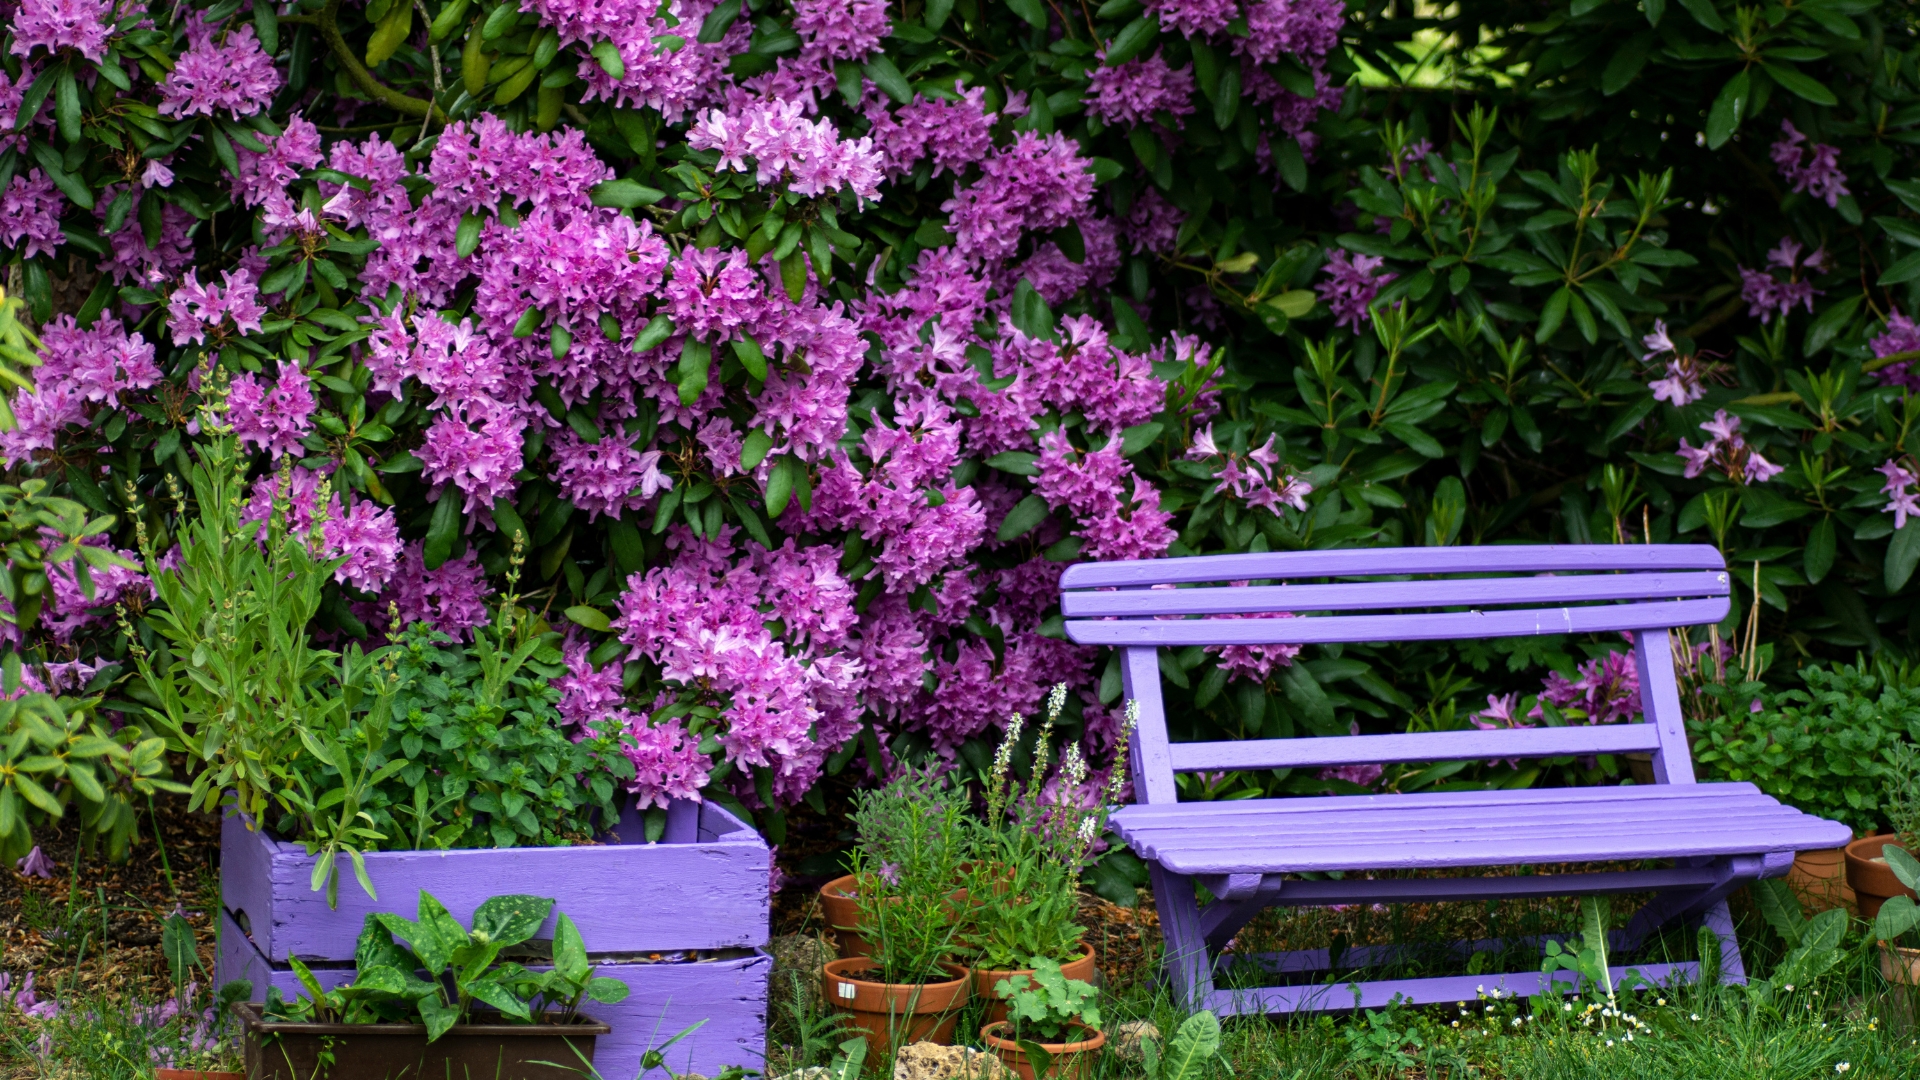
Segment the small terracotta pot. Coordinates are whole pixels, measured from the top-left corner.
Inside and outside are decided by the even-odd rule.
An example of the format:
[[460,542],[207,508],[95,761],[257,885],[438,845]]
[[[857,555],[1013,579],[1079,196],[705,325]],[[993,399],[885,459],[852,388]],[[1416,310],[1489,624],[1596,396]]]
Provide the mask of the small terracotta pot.
[[1888,982],[1897,985],[1920,986],[1920,949],[1899,947],[1883,941],[1879,943],[1881,972]]
[[1072,1029],[1083,1036],[1080,1040],[1061,1043],[1037,1042],[1052,1058],[1052,1064],[1043,1078],[1036,1074],[1035,1067],[1014,1039],[1008,1022],[1001,1021],[982,1026],[981,1037],[1000,1060],[1024,1080],[1084,1080],[1092,1074],[1092,1066],[1106,1043],[1106,1034],[1076,1022],[1071,1024]]
[[1846,878],[1856,894],[1860,916],[1869,921],[1874,919],[1885,900],[1898,895],[1920,898],[1902,885],[1881,856],[1882,849],[1896,842],[1892,833],[1855,840],[1845,848]]
[[[864,926],[860,914],[855,874],[832,879],[820,888],[819,899],[822,916],[830,930],[841,958],[846,959],[872,956],[873,944],[863,933]],[[949,894],[950,910],[956,911],[967,903],[968,889],[960,888]]]
[[156,1071],[156,1080],[244,1080],[244,1074],[234,1071],[207,1071],[187,1069],[159,1068]]
[[[1035,972],[1031,969],[977,969],[973,970],[973,994],[988,1004],[984,1018],[990,1023],[1008,1020],[1009,1010],[1007,1001],[998,996],[997,986],[1014,976],[1023,974],[1032,977]],[[1090,944],[1082,944],[1085,951],[1081,958],[1062,964],[1062,972],[1067,979],[1092,983],[1095,973],[1094,950]]]
[[1837,908],[1853,908],[1856,903],[1856,894],[1847,881],[1845,848],[1834,848],[1798,852],[1786,879],[1787,884],[1811,914]]
[[966,969],[944,963],[941,968],[954,977],[947,981],[923,984],[888,984],[859,978],[877,966],[867,957],[852,957],[827,962],[822,971],[823,994],[828,1005],[850,1016],[851,1026],[863,1032],[871,1053],[882,1058],[892,1054],[894,1047],[921,1041],[950,1046],[959,1011],[968,1001],[971,982]]

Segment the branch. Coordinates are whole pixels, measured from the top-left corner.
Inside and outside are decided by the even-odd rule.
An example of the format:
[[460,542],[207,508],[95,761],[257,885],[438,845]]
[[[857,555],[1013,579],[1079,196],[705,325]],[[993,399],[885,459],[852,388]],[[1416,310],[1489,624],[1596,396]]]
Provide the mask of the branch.
[[280,18],[281,23],[316,26],[328,46],[354,83],[377,101],[403,114],[425,118],[430,115],[444,124],[448,119],[444,111],[435,103],[406,95],[379,82],[347,44],[337,27],[337,13],[342,0],[329,0],[318,16],[291,15]]

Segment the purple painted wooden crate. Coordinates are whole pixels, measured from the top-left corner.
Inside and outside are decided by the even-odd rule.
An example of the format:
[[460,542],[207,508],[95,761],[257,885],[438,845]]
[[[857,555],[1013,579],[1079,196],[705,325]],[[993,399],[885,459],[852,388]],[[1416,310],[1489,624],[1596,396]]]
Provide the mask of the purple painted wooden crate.
[[[693,962],[644,962],[596,957],[597,973],[627,982],[631,992],[626,1001],[613,1005],[591,1002],[585,1011],[614,1029],[595,1043],[594,1066],[606,1080],[636,1080],[643,1054],[688,1026],[705,1021],[698,1031],[667,1050],[668,1064],[677,1073],[717,1074],[728,1064],[759,1068],[763,1062],[767,995],[772,959],[759,949],[730,949]],[[219,965],[219,979],[245,978],[253,983],[255,1000],[262,1000],[269,984],[292,998],[301,988],[289,965],[272,963],[258,951],[228,916],[223,916]],[[315,976],[327,989],[350,982],[355,970],[348,965],[315,967]]]
[[[769,961],[758,949],[769,941],[769,849],[758,833],[716,805],[677,802],[670,808],[663,842],[646,844],[641,818],[630,810],[604,844],[563,848],[470,849],[440,852],[377,852],[364,857],[380,899],[369,899],[343,863],[337,910],[310,888],[313,861],[300,845],[279,842],[230,816],[223,825],[221,884],[225,915],[218,978],[251,978],[260,1001],[268,984],[295,989],[287,959],[297,957],[335,983],[350,980],[355,942],[368,912],[383,911],[414,917],[419,892],[430,892],[464,923],[489,896],[520,893],[549,897],[576,923],[593,957],[634,990],[627,1002],[594,1013],[616,1028],[595,1058],[609,1080],[631,1080],[645,1048],[704,1018],[709,1023],[675,1048],[676,1059],[690,1055],[695,1071],[711,1074],[724,1064],[756,1065],[762,1059]],[[695,950],[720,954],[690,962],[637,963],[636,959]],[[552,918],[536,936],[551,937]]]

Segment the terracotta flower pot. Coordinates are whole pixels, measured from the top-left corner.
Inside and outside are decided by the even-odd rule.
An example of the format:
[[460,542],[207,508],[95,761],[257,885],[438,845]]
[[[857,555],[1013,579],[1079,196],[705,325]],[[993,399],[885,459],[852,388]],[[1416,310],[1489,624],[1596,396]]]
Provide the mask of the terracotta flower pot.
[[1851,908],[1856,904],[1856,894],[1847,881],[1845,851],[1844,847],[1798,852],[1785,881],[1811,914],[1840,907]]
[[954,977],[946,981],[922,984],[892,984],[862,979],[877,966],[865,956],[828,961],[822,972],[823,995],[830,1006],[848,1015],[852,1026],[862,1032],[873,1054],[882,1058],[892,1053],[894,1047],[923,1041],[950,1046],[959,1010],[967,1003],[971,981],[965,968],[943,964],[941,968]]
[[[996,987],[1016,975],[1034,976],[1033,969],[977,969],[973,970],[973,994],[987,1003],[985,1018],[989,1023],[1007,1020],[1009,1016],[1007,1001],[998,996]],[[1091,945],[1083,944],[1084,954],[1077,959],[1062,965],[1062,972],[1067,979],[1092,983],[1095,973],[1094,951]]]
[[252,1080],[357,1080],[364,1077],[500,1077],[515,1080],[578,1080],[582,1065],[591,1065],[597,1037],[609,1034],[612,1027],[582,1015],[572,1023],[519,1024],[479,1022],[456,1025],[432,1041],[424,1025],[394,1023],[352,1024],[279,1022],[265,1019],[260,1003],[237,1003],[233,1009],[244,1025],[246,1076]]
[[156,1071],[156,1080],[244,1080],[244,1074],[236,1071],[213,1071],[186,1069],[159,1068]]
[[1092,1074],[1092,1065],[1106,1044],[1106,1034],[1076,1022],[1070,1026],[1081,1039],[1062,1043],[1037,1042],[1052,1058],[1051,1065],[1043,1077],[1036,1074],[1035,1066],[1014,1039],[1008,1022],[1003,1021],[986,1024],[981,1030],[981,1037],[1003,1062],[1024,1080],[1084,1080]]
[[1920,986],[1920,949],[1899,947],[1886,942],[1880,942],[1880,969],[1887,981],[1897,985]]
[[[873,954],[873,943],[862,933],[865,928],[860,915],[855,875],[848,874],[834,879],[820,887],[819,899],[822,916],[830,930],[841,958],[846,959],[867,957]],[[960,888],[949,894],[949,910],[956,910],[967,903],[968,889]]]
[[1874,919],[1885,900],[1898,895],[1920,898],[1901,884],[1881,855],[1882,849],[1896,841],[1892,834],[1857,839],[1845,847],[1846,878],[1856,894],[1860,916],[1868,921]]

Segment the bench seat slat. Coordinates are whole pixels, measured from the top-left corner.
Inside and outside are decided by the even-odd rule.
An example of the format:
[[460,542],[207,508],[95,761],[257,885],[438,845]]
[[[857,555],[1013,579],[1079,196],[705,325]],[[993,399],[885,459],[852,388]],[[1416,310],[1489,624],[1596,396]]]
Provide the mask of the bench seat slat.
[[[1228,820],[1243,817],[1316,813],[1327,809],[1354,810],[1413,808],[1425,811],[1456,807],[1523,808],[1530,805],[1603,804],[1651,801],[1674,805],[1675,813],[1698,813],[1697,803],[1754,796],[1772,800],[1750,782],[1724,782],[1711,784],[1483,790],[1237,800],[1170,804],[1134,804],[1123,807],[1115,816],[1115,821],[1144,822],[1191,819]],[[1606,807],[1594,806],[1594,814],[1606,814]]]
[[[1281,835],[1373,829],[1410,829],[1418,832],[1439,829],[1496,829],[1536,823],[1547,826],[1596,822],[1592,806],[1582,805],[1547,806],[1531,804],[1512,808],[1462,808],[1422,810],[1415,823],[1409,823],[1406,815],[1361,809],[1332,808],[1309,815],[1227,818],[1197,817],[1184,822],[1141,822],[1129,819],[1124,824],[1127,837],[1177,837],[1199,842],[1213,835],[1244,843],[1248,835]],[[1756,813],[1776,813],[1780,804],[1760,795],[1736,802],[1716,803],[1702,811],[1687,811],[1689,821],[1715,822]],[[1639,820],[1668,818],[1680,811],[1675,806],[1656,804],[1609,804],[1602,820],[1608,828]]]
[[1366,763],[1387,763],[1504,758],[1548,757],[1569,754],[1604,754],[1655,750],[1659,745],[1658,729],[1650,723],[1543,728],[1423,732],[1383,735],[1314,737],[1175,744],[1168,748],[1175,773],[1262,768],[1284,768]]
[[1441,640],[1653,630],[1721,622],[1730,608],[1726,596],[1705,599],[1596,606],[1462,612],[1257,619],[1223,619],[1067,621],[1064,628],[1072,641],[1086,645],[1151,646],[1290,644]]
[[1061,579],[1061,588],[1138,587],[1158,584],[1286,578],[1399,574],[1526,572],[1618,570],[1721,570],[1726,566],[1721,552],[1709,545],[1504,545],[1500,546],[1394,549],[1351,549],[1203,556],[1174,559],[1082,563],[1068,567]]
[[1207,811],[1232,804],[1199,803],[1153,809],[1192,809],[1185,823],[1165,816],[1143,822],[1126,807],[1113,817],[1114,828],[1136,851],[1179,873],[1237,873],[1507,865],[1726,855],[1838,846],[1850,839],[1848,828],[1778,804],[1747,785],[1711,785],[1736,789],[1716,798],[1669,798],[1665,794],[1695,785],[1618,789],[1648,793],[1603,804],[1587,798],[1556,804],[1534,800],[1492,799],[1478,806],[1437,802],[1441,795],[1405,796],[1397,805],[1366,808],[1330,805],[1356,799],[1258,800],[1265,803],[1308,802],[1320,805],[1305,812],[1274,814],[1218,816]]
[[1615,574],[1566,577],[1481,578],[1428,581],[1403,581],[1063,593],[1062,612],[1069,618],[1388,609],[1514,605],[1546,606],[1573,603],[1729,595],[1728,574],[1723,570],[1676,573]]

